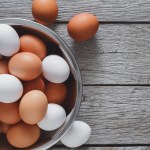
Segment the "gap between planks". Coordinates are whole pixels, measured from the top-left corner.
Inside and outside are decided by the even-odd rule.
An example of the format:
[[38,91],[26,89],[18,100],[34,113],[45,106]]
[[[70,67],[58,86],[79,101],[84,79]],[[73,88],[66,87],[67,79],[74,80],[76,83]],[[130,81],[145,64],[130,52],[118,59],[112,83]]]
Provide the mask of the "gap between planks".
[[[99,21],[99,24],[150,24],[150,21]],[[59,22],[55,22],[55,24],[68,24],[69,21],[61,21]],[[33,19],[32,21],[34,21]]]
[[[150,147],[138,147],[140,146],[136,147],[131,147],[133,146],[127,147],[116,147],[118,146],[112,147],[108,147],[94,146],[88,146],[90,147],[86,146],[85,147],[81,146],[83,147],[75,148],[75,150],[150,150]],[[50,150],[59,150],[57,149],[66,150],[73,150],[71,148],[61,147],[54,147],[49,149]]]
[[[83,12],[88,12],[94,14],[100,19],[98,20],[107,21],[150,21],[150,14],[149,16],[150,10],[150,5],[149,0],[121,0],[106,0],[108,1],[102,0],[73,0],[75,1],[69,0],[57,0],[59,9],[59,16],[58,14],[57,22],[62,21],[66,21],[70,20],[71,17],[78,13]],[[32,4],[32,0],[1,0],[0,3],[0,17],[20,17],[28,19],[33,19],[31,10]]]
[[[93,147],[99,147],[104,148],[107,147],[105,148],[110,147],[119,147],[117,148],[122,147],[150,147],[150,144],[142,144],[138,143],[140,144],[85,144],[80,147],[80,148]],[[67,147],[61,144],[59,145],[54,145],[53,148],[65,148]]]
[[84,86],[94,86],[92,87],[97,86],[145,86],[149,87],[150,85],[150,84],[81,84]]

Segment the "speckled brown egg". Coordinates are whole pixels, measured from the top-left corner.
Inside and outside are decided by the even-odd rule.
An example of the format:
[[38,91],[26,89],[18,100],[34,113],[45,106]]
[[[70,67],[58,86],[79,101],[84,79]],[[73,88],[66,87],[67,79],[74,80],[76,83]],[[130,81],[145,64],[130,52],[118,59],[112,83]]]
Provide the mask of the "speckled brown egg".
[[36,125],[29,125],[23,122],[21,122],[19,123],[14,125],[9,128],[7,132],[7,139],[10,144],[15,147],[20,148],[24,148],[28,147],[32,145],[39,139],[40,135],[40,130],[38,126]]
[[46,56],[47,52],[47,48],[45,44],[42,40],[37,37],[33,35],[24,35],[20,37],[20,51],[23,52],[30,52],[36,54],[38,56],[39,56],[40,59],[42,59]]
[[4,60],[1,60],[0,63],[0,74],[8,74],[9,73],[8,68],[8,62]]
[[14,124],[20,121],[21,119],[19,113],[19,103],[17,102],[13,102],[15,103],[0,103],[0,121],[7,124]]
[[49,103],[53,103],[60,104],[65,100],[67,93],[67,89],[65,84],[61,83],[57,84],[48,82],[46,85],[45,92],[46,95]]
[[37,22],[41,23],[42,24],[47,25],[52,23],[56,20],[58,13],[58,8],[56,0],[33,0],[32,8],[32,12],[33,16]]
[[10,60],[8,66],[9,72],[13,75],[17,77],[22,80],[27,81],[32,80],[38,77],[41,73],[42,68],[42,64],[40,58],[34,54],[32,53],[26,52],[22,52],[20,53],[19,53],[13,56]]
[[35,90],[39,90],[43,92],[45,91],[45,85],[44,81],[40,78],[36,78],[36,79],[29,81],[27,81],[23,82],[23,84],[24,94],[25,94],[30,91]]
[[31,91],[25,94],[21,100],[19,107],[19,112],[20,116],[24,122],[28,123],[29,124],[36,124],[40,121],[42,120],[46,113],[47,112],[48,102],[46,95],[42,92],[37,90],[32,90],[34,91]]
[[99,22],[97,17],[91,14],[87,13],[81,13],[76,15],[69,21],[69,22],[67,26],[68,32],[70,36],[71,37],[76,41],[77,41],[81,42],[86,41],[93,37],[96,33],[98,29],[99,25]]

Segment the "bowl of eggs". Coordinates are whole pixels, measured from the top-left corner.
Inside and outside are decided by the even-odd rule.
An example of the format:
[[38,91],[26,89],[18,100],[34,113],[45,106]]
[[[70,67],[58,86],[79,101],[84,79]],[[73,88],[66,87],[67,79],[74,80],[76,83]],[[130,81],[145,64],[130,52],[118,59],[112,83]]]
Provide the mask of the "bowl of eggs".
[[69,129],[75,120],[79,109],[82,97],[82,85],[80,71],[77,63],[70,49],[60,36],[48,28],[35,22],[23,19],[17,19],[0,19],[0,149],[10,150],[17,149],[35,149],[44,150],[49,148],[59,141]]

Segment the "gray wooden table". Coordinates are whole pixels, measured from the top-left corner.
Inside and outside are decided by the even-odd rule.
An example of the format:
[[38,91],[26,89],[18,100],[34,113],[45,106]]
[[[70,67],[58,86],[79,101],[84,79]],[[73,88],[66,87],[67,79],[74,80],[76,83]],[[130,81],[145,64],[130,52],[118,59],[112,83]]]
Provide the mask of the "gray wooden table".
[[[79,114],[77,119],[87,122],[92,127],[92,134],[90,139],[86,145],[77,149],[84,150],[149,150],[150,138],[150,0],[57,0],[59,7],[59,15],[55,24],[50,27],[66,41],[76,56],[82,73],[84,89],[83,100]],[[88,42],[80,43],[75,42],[69,37],[66,29],[66,25],[69,19],[78,12],[91,12],[98,16],[100,20],[100,27],[96,36]],[[4,18],[19,17],[33,20],[31,9],[32,0],[0,0],[0,18]],[[60,145],[53,147],[53,150],[65,150],[66,148]]]

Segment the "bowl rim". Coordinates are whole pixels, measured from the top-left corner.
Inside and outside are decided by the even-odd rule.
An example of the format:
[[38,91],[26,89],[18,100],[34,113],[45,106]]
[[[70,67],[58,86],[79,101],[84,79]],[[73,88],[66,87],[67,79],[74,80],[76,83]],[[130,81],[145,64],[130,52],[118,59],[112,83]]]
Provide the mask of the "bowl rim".
[[69,120],[66,124],[62,129],[60,132],[58,132],[56,136],[52,139],[46,143],[41,145],[36,148],[32,148],[32,150],[42,150],[47,149],[51,147],[59,141],[61,140],[61,139],[67,132],[71,127],[75,120],[79,111],[82,99],[82,83],[80,70],[76,60],[72,53],[70,48],[69,47],[61,37],[49,28],[43,25],[27,19],[15,18],[2,18],[4,19],[0,19],[0,24],[17,25],[28,27],[39,30],[41,32],[47,35],[48,36],[52,37],[53,39],[59,43],[61,49],[67,54],[68,58],[70,58],[72,64],[73,70],[75,74],[74,73],[76,80],[76,88],[77,92],[75,105],[70,114],[68,115],[71,115]]

